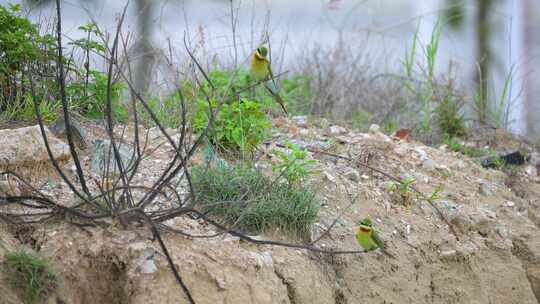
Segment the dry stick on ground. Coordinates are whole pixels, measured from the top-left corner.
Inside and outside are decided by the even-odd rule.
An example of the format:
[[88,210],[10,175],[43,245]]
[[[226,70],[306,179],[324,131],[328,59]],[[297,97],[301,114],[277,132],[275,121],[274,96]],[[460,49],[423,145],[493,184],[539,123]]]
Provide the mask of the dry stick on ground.
[[68,186],[73,193],[83,201],[92,205],[99,210],[106,212],[103,208],[83,195],[75,186],[70,180],[61,168],[58,162],[55,158],[50,147],[49,141],[47,136],[40,111],[37,97],[35,93],[35,88],[33,78],[29,72],[29,78],[32,100],[34,105],[34,109],[40,130],[45,147],[50,160],[53,166],[62,179]]
[[[338,154],[328,152],[307,147],[306,149],[311,152],[315,154],[322,154],[341,159],[345,160],[357,165],[362,166],[376,172],[381,174],[403,185],[403,180],[384,171],[380,169],[374,167],[366,163],[360,161],[356,161],[349,157]],[[450,222],[444,215],[440,209],[429,199],[420,191],[412,185],[409,187],[418,194],[422,200],[424,200],[430,204],[436,211],[440,217],[448,226],[451,232],[453,233],[457,240],[459,240],[459,237],[453,226]],[[276,142],[276,146],[283,148],[287,146]]]
[[69,120],[69,109],[65,89],[65,84],[64,59],[62,51],[62,38],[61,17],[61,13],[60,0],[56,0],[57,24],[57,35],[58,51],[57,56],[58,74],[57,78],[59,83],[59,87],[62,106],[63,110],[64,120],[66,132],[66,136],[69,144],[70,152],[74,161],[77,173],[83,192],[90,196],[90,193],[87,187],[82,169],[73,141],[70,121]]
[[[119,178],[122,182],[125,188],[122,196],[127,199],[127,204],[129,207],[133,207],[132,194],[126,192],[130,192],[128,177],[124,167],[120,153],[114,137],[114,123],[112,111],[112,87],[113,69],[116,63],[117,65],[117,53],[119,41],[119,36],[129,3],[128,1],[124,7],[121,17],[118,22],[115,36],[111,50],[109,50],[110,54],[108,69],[107,84],[106,109],[107,130],[117,167],[120,173]],[[107,161],[107,172],[109,169],[110,161]],[[117,181],[112,185],[114,190],[117,185]],[[112,191],[113,201],[114,199],[114,195],[116,191]]]

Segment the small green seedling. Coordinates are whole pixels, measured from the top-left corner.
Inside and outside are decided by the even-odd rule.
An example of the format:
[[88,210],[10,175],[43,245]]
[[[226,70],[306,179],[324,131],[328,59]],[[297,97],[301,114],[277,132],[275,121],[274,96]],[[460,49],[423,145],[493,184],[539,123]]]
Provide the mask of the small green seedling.
[[278,164],[272,166],[273,172],[284,178],[289,184],[293,184],[306,178],[311,174],[317,172],[312,168],[318,161],[311,159],[307,159],[308,153],[307,149],[301,149],[298,145],[289,143],[285,146],[289,149],[288,153],[278,150],[273,151],[278,157],[280,161]]
[[415,179],[411,177],[407,177],[400,183],[393,183],[390,188],[389,190],[393,193],[398,195],[401,202],[404,206],[409,207],[412,205],[413,193],[411,188],[412,186],[416,181]]

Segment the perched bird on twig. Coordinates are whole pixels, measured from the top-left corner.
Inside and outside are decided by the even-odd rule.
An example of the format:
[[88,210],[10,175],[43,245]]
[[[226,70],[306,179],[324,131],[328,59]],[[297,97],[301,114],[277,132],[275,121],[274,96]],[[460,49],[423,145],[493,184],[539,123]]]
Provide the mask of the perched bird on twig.
[[358,243],[364,250],[369,251],[380,249],[383,253],[392,258],[396,258],[391,254],[385,250],[385,246],[382,240],[378,236],[377,232],[375,230],[372,226],[372,222],[370,218],[365,218],[359,223],[359,227],[355,228],[355,233],[356,239]]
[[[277,91],[277,87],[275,81],[271,68],[270,62],[267,58],[268,53],[268,49],[263,46],[257,48],[253,54],[251,60],[251,74],[257,82],[262,82],[265,88],[280,105],[286,115],[287,111],[284,105],[284,101],[280,96]],[[267,82],[270,79],[272,86],[271,88]]]

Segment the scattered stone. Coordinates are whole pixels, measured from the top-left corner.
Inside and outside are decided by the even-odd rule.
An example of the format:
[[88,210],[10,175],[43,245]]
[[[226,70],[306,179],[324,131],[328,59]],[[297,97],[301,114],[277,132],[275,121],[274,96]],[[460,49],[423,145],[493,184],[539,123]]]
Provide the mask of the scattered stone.
[[381,131],[381,129],[379,125],[375,124],[371,124],[369,128],[369,132],[372,133],[377,133]]
[[533,293],[536,295],[537,299],[540,299],[540,268],[536,267],[537,268],[531,267],[530,268],[527,272],[527,276],[528,280],[530,283]]
[[427,171],[433,171],[437,168],[437,164],[434,160],[430,159],[425,159],[422,163],[422,167]]
[[21,194],[20,190],[17,186],[16,188],[13,182],[11,182],[11,183],[7,181],[0,181],[0,196],[5,196],[9,195],[13,196],[17,196]]
[[511,208],[515,206],[515,202],[511,201],[506,201],[504,204],[505,207]]
[[537,167],[535,168],[539,168],[540,166],[540,153],[538,152],[535,152],[531,153],[529,161],[531,165]]
[[501,236],[502,238],[507,239],[509,235],[507,227],[501,224],[497,224],[495,227],[495,232]]
[[155,273],[158,269],[155,263],[154,259],[155,251],[154,249],[149,247],[145,249],[142,253],[141,260],[139,264],[140,270],[140,272],[144,274],[148,274]]
[[[70,132],[75,145],[81,149],[86,149],[87,145],[86,139],[86,133],[79,122],[74,115],[70,115]],[[55,136],[64,140],[67,142],[67,129],[65,123],[64,116],[60,115],[58,119],[50,126],[50,130]]]
[[494,230],[496,222],[496,214],[492,211],[485,208],[479,208],[470,213],[470,217],[472,224],[470,229],[475,230],[481,235],[485,237],[489,236]]
[[306,128],[308,124],[308,117],[304,115],[300,116],[294,116],[292,117],[292,121],[299,127]]
[[326,171],[323,172],[327,180],[333,183],[336,183],[336,178],[332,175]]
[[[17,166],[49,161],[49,156],[46,149],[39,125],[15,129],[8,129],[0,130],[0,167],[8,166]],[[57,138],[45,127],[48,142],[52,152],[56,160],[66,160],[70,157],[69,146]]]
[[299,134],[299,128],[296,124],[292,123],[289,123],[287,126],[287,131],[290,136],[295,136]]
[[309,136],[310,134],[310,130],[308,129],[302,128],[304,129],[300,129],[298,134],[301,136]]
[[437,205],[441,211],[446,217],[449,221],[451,221],[455,219],[458,215],[460,210],[460,206],[454,202],[443,200],[437,202]]
[[360,175],[357,170],[355,170],[351,168],[349,168],[343,175],[347,178],[352,181],[357,182],[360,180]]
[[327,131],[327,135],[334,136],[342,135],[346,133],[347,133],[347,129],[343,127],[337,125],[333,125],[329,127]]
[[493,192],[491,186],[487,183],[481,183],[479,184],[479,188],[478,190],[480,194],[485,196],[489,196],[493,195]]
[[538,176],[538,171],[537,167],[530,165],[525,168],[525,173],[529,176],[534,177]]
[[454,218],[450,220],[451,224],[456,228],[462,233],[468,233],[468,231],[470,231],[472,226],[472,222],[470,218],[464,214],[462,213],[457,213],[455,217]]
[[454,167],[458,169],[463,169],[467,168],[467,166],[466,162],[460,159],[458,160],[454,163],[452,167]]
[[[104,139],[98,139],[93,142],[93,145],[91,155],[91,171],[95,174],[102,176],[105,175],[108,169],[111,174],[119,174],[119,172],[110,140]],[[116,146],[118,150],[124,170],[131,166],[131,159],[134,154],[134,150],[130,145],[123,143],[118,143],[117,141]]]
[[530,204],[527,211],[527,215],[528,217],[535,225],[540,227],[540,205]]
[[415,147],[414,150],[416,152],[419,154],[421,160],[425,160],[429,159],[428,155],[427,154],[423,149],[419,147]]
[[440,258],[444,260],[451,260],[457,257],[457,251],[455,250],[445,250],[440,252]]
[[[298,145],[301,149],[313,149],[323,151],[325,151],[331,148],[331,143],[327,141],[313,140],[292,139],[288,141],[290,142],[290,143]],[[283,146],[286,143],[282,143]]]
[[401,156],[405,156],[408,152],[409,150],[407,145],[403,144],[398,144],[394,150],[395,153]]

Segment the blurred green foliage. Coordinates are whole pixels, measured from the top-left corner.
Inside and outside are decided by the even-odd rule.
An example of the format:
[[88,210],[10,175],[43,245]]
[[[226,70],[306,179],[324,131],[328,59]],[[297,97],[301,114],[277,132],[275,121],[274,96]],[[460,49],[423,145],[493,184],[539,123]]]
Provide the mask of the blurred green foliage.
[[21,9],[20,5],[9,4],[6,6],[0,4],[0,111],[5,119],[6,114],[5,111],[9,114],[19,111],[25,102],[26,92],[30,91],[29,76],[29,72],[35,78],[39,75],[54,72],[54,56],[56,48],[56,43],[54,36],[46,34],[40,34],[38,26],[30,22],[27,18],[20,16]]

